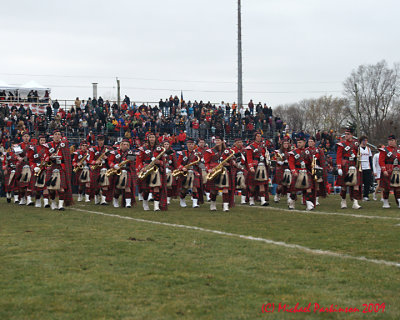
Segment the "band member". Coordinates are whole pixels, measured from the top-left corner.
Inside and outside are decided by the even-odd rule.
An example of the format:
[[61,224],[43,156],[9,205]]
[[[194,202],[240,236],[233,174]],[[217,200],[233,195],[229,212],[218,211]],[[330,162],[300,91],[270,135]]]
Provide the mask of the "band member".
[[[73,204],[71,182],[72,175],[71,156],[67,140],[62,138],[61,132],[59,130],[55,130],[53,134],[53,141],[47,144],[49,156],[46,158],[46,162],[50,161],[51,164],[46,172],[46,186],[50,196],[51,202],[51,210],[64,210],[64,205],[68,206]],[[58,207],[55,198],[58,193],[59,200]]]
[[368,145],[368,138],[365,136],[361,136],[359,139],[359,155],[360,155],[359,159],[361,167],[363,186],[363,201],[369,201],[369,196],[371,189],[373,185],[373,173],[372,168],[373,170],[372,157],[372,152]]
[[260,197],[262,206],[269,206],[268,177],[268,172],[270,157],[269,153],[267,149],[264,145],[262,141],[262,136],[260,132],[256,132],[254,142],[246,147],[246,157],[248,169],[248,175],[247,184],[249,192],[249,203],[251,206],[255,205],[255,199]]
[[336,159],[338,171],[338,175],[337,185],[342,187],[340,194],[342,199],[341,204],[341,209],[347,208],[346,198],[347,188],[348,186],[350,197],[353,201],[352,209],[359,209],[362,207],[357,203],[361,198],[362,175],[357,165],[357,158],[359,145],[358,141],[353,139],[353,130],[349,127],[345,132],[345,139],[337,144],[337,159]]
[[274,203],[279,203],[280,199],[282,195],[288,195],[288,199],[289,201],[290,193],[289,194],[292,177],[288,161],[289,160],[290,144],[289,139],[285,138],[282,143],[280,149],[274,151],[272,158],[275,164],[275,172],[272,183],[277,184],[276,192],[274,198]]
[[2,166],[4,173],[5,189],[7,201],[9,204],[11,201],[12,193],[14,193],[14,203],[19,203],[18,190],[18,184],[16,176],[16,169],[18,161],[19,155],[22,151],[18,143],[14,143],[8,152],[6,152],[3,161]]
[[210,202],[210,186],[212,182],[207,182],[207,170],[205,166],[204,156],[208,148],[207,144],[203,138],[199,138],[196,151],[200,154],[201,154],[201,160],[199,164],[202,174],[202,178],[201,180],[204,192],[206,196],[206,200]]
[[381,168],[381,181],[380,185],[383,190],[383,208],[390,208],[389,199],[390,190],[393,190],[395,199],[400,209],[400,148],[398,148],[396,138],[393,134],[388,137],[388,146],[380,148],[379,159],[379,164]]
[[202,198],[203,192],[201,186],[202,173],[198,163],[201,161],[201,154],[195,150],[195,144],[193,139],[189,138],[186,142],[187,146],[187,150],[179,152],[178,163],[178,169],[182,174],[179,175],[180,197],[180,207],[187,207],[185,200],[185,198],[189,190],[192,190],[192,197],[193,201],[192,206],[194,208],[199,208],[199,202],[202,203]]
[[107,161],[110,151],[108,147],[104,145],[105,139],[106,138],[102,135],[97,136],[97,137],[97,146],[94,146],[89,149],[90,155],[90,159],[91,167],[90,174],[91,172],[90,179],[92,196],[94,196],[94,200],[95,204],[107,205],[106,196],[108,194],[110,185],[108,176],[105,175],[108,169],[108,161]]
[[172,174],[175,169],[177,169],[178,164],[177,163],[177,159],[174,151],[171,147],[170,141],[169,141],[167,137],[163,142],[163,147],[164,147],[166,151],[165,152],[164,158],[166,170],[167,182],[167,204],[170,204],[171,198],[177,196],[178,189],[177,186],[177,179]]
[[307,151],[308,149],[312,156],[315,156],[315,166],[314,170],[315,172],[313,178],[315,181],[315,189],[316,197],[315,204],[319,206],[319,197],[325,198],[327,194],[326,186],[327,186],[328,167],[326,161],[325,152],[321,149],[316,147],[316,140],[313,136],[308,139],[308,146]]
[[29,161],[29,152],[31,148],[30,137],[29,133],[25,132],[22,137],[22,141],[19,145],[22,151],[18,156],[18,160],[16,172],[17,180],[18,184],[19,202],[20,205],[34,205],[34,203],[31,196],[32,196],[31,184],[32,172]]
[[[378,151],[373,157],[373,167],[374,177],[377,184],[377,185],[373,194],[373,200],[377,201],[377,194],[381,189],[381,182],[380,184],[381,176],[381,168],[379,164],[380,149],[384,147],[384,145],[383,144],[379,144],[377,145]],[[381,199],[383,202],[383,196],[382,194]]]
[[145,211],[150,210],[148,200],[149,202],[149,193],[152,193],[154,200],[154,211],[167,210],[167,192],[165,163],[163,157],[166,150],[156,143],[156,137],[154,133],[149,133],[147,137],[147,143],[143,146],[139,148],[139,154],[136,160],[136,168],[138,172],[138,181],[143,198],[143,207]]
[[110,152],[108,159],[108,164],[110,168],[106,173],[106,177],[113,179],[109,183],[112,187],[111,191],[113,195],[113,205],[115,208],[119,207],[119,196],[123,194],[122,205],[127,208],[131,208],[132,202],[135,203],[135,198],[134,194],[135,190],[135,183],[134,179],[135,175],[134,152],[130,150],[130,144],[128,139],[122,139],[119,149]]
[[43,195],[43,203],[46,208],[50,207],[49,200],[49,194],[46,185],[46,172],[49,162],[46,162],[49,156],[48,147],[46,143],[46,136],[40,136],[38,145],[34,145],[31,149],[29,155],[29,161],[34,173],[32,180],[32,188],[34,192],[36,200],[35,207],[41,208],[41,198]]
[[75,180],[78,187],[78,197],[77,201],[80,202],[83,200],[83,195],[85,195],[85,202],[90,202],[90,173],[89,169],[90,157],[90,153],[88,149],[88,144],[86,141],[82,141],[78,150],[74,152],[74,156],[72,164],[74,168],[73,170],[75,173]]
[[229,211],[229,208],[234,206],[235,179],[233,167],[233,162],[234,152],[227,148],[223,140],[219,136],[215,136],[215,146],[207,151],[205,154],[205,165],[208,171],[208,181],[212,181],[210,188],[210,210],[213,211],[217,210],[216,205],[216,200],[218,193],[218,191],[222,189],[223,205],[223,211]]
[[234,163],[235,173],[235,189],[241,191],[241,204],[246,204],[246,195],[247,191],[246,182],[247,174],[246,163],[246,159],[245,155],[246,151],[243,145],[242,139],[236,138],[232,149],[235,153],[234,159],[235,159]]
[[289,165],[292,175],[292,181],[290,189],[289,209],[295,209],[295,202],[297,198],[297,192],[302,192],[304,197],[306,201],[306,210],[309,211],[314,209],[315,205],[314,180],[311,173],[313,157],[308,149],[307,151],[305,147],[306,140],[304,136],[300,136],[302,137],[297,138],[297,148],[289,152]]

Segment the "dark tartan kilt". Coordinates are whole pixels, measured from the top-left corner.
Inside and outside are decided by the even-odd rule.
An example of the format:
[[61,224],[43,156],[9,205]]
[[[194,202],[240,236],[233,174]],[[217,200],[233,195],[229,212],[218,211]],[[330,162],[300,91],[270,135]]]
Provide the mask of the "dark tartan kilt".
[[246,179],[246,185],[249,187],[254,186],[269,185],[268,180],[266,181],[256,181],[255,178],[255,172],[253,173],[250,171],[249,170]]
[[277,184],[280,185],[282,181],[285,168],[286,169],[290,169],[286,166],[277,166],[275,170],[274,176],[272,182],[273,184]]
[[18,186],[16,178],[16,174],[14,174],[14,178],[12,180],[10,184],[8,184],[8,183],[10,176],[10,170],[8,169],[7,175],[6,173],[4,177],[5,185],[5,192],[12,192],[18,190]]
[[[135,182],[133,173],[129,171],[127,171],[127,178],[125,190],[127,188],[129,188],[134,191],[135,191]],[[119,176],[115,175],[114,179],[114,183],[116,187],[117,186],[119,179],[118,181]]]
[[176,177],[172,177],[172,186],[170,187],[168,187],[168,189],[172,188],[177,189],[178,184],[179,186],[178,179]]
[[[346,187],[344,188],[348,187],[345,183],[345,181],[344,180],[348,172],[349,167],[353,166],[356,167],[356,165],[354,161],[352,162],[348,162],[350,161],[343,160],[342,168],[343,174],[342,176],[338,176],[336,184],[338,185],[336,186]],[[362,172],[357,171],[357,177],[358,185],[362,185]]]
[[[226,189],[231,190],[235,190],[236,178],[236,171],[232,170],[233,171],[229,171],[229,167],[228,169],[229,187]],[[214,191],[218,191],[221,189],[216,185],[217,181],[218,183],[219,177],[217,177],[213,180],[208,182],[210,185],[210,192]]]
[[[86,186],[87,183],[85,182],[86,183],[81,183],[79,178],[82,172],[82,170],[79,170],[75,173],[73,173],[74,177],[73,179],[74,183],[72,184],[79,186]],[[91,172],[89,169],[90,177],[91,178]],[[92,180],[90,180],[89,184],[90,182],[90,185]]]
[[49,180],[50,180],[54,169],[59,169],[60,171],[60,188],[64,189],[65,190],[67,189],[66,174],[64,169],[59,165],[52,165],[46,172],[46,177],[45,182],[46,180],[46,186]]
[[[151,175],[149,175],[149,176],[142,180],[137,179],[137,184],[139,188],[139,192],[153,192],[151,191],[155,188],[149,186],[150,182]],[[163,170],[160,170],[161,178],[161,183],[163,184],[164,177],[166,182],[165,174]],[[161,186],[157,188],[161,188],[160,189],[164,186],[161,185]]]
[[150,192],[149,182],[150,176],[148,176],[148,177],[142,180],[137,179],[137,184],[140,192]]
[[210,192],[208,191],[211,190],[211,188],[214,183],[211,181],[207,181],[205,185],[204,184],[204,189],[206,192]]
[[[201,174],[195,171],[194,174],[193,188],[200,188],[201,184],[201,180],[202,178]],[[185,179],[185,177],[181,176],[176,180],[178,180],[177,183],[178,189],[179,191],[182,187],[184,183]]]
[[316,196],[317,195],[319,197],[326,197],[327,195],[327,182],[325,179],[323,182],[319,182],[318,184],[318,188]]
[[90,185],[91,189],[96,189],[96,190],[100,188],[99,183],[100,172],[101,168],[96,168],[98,169],[92,170],[90,168]]
[[[307,189],[300,189],[295,188],[296,182],[298,178],[299,177],[292,174],[292,182],[290,188],[290,192],[294,193],[295,192],[302,191],[306,191]],[[313,181],[311,173],[307,170],[307,175],[309,183],[309,187],[308,189],[310,189],[310,188],[314,189],[314,179]]]
[[386,190],[389,190],[395,188],[390,186],[390,181],[393,170],[393,165],[387,164],[385,165],[388,173],[388,176],[385,176],[383,171],[381,172],[380,183],[380,187]]
[[[31,181],[31,189],[37,191],[37,192],[45,190],[47,188],[45,184],[44,187],[40,188],[35,186],[36,182],[38,178],[38,177],[35,176],[34,173],[33,173]],[[43,173],[42,173],[44,176],[46,180],[46,173],[47,175],[46,171]]]
[[[22,172],[23,166],[26,165],[30,165],[28,164],[24,164],[24,165],[20,165],[17,167],[15,176],[17,177],[16,181],[18,185],[18,188],[22,189],[23,188],[29,188],[30,190],[32,183],[32,179],[26,183],[23,183],[19,181]],[[33,176],[33,172],[31,168],[30,169],[31,173],[31,177]]]

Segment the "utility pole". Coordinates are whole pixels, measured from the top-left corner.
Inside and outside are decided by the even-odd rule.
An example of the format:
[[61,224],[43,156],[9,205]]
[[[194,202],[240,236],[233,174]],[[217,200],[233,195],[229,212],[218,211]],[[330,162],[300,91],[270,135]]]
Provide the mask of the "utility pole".
[[360,137],[360,108],[359,103],[358,88],[356,82],[355,84],[355,95],[356,111],[356,115],[357,115],[356,119],[357,123],[356,134],[359,139]]
[[93,98],[97,99],[97,87],[98,83],[92,83],[93,89]]
[[243,106],[243,97],[242,78],[242,50],[241,29],[241,0],[238,0],[238,110],[240,110]]
[[120,79],[119,81],[118,77],[116,78],[117,84],[117,103],[119,107],[120,105],[121,98],[120,93]]

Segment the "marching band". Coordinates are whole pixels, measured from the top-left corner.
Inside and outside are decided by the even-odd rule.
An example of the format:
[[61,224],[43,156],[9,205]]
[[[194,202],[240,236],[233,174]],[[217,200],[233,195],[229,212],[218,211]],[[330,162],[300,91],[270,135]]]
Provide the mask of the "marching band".
[[[269,206],[270,182],[277,186],[273,201],[278,204],[283,196],[287,196],[288,209],[295,209],[296,199],[301,195],[306,211],[313,210],[328,193],[328,170],[329,162],[324,151],[316,146],[314,138],[299,137],[294,147],[286,136],[280,143],[280,148],[275,150],[267,142],[260,132],[256,132],[253,140],[246,147],[241,139],[236,139],[232,147],[227,146],[222,137],[215,137],[215,146],[210,149],[202,138],[197,141],[190,138],[186,140],[186,150],[174,152],[167,137],[158,141],[154,133],[149,133],[143,145],[134,152],[131,148],[130,141],[125,139],[113,147],[105,145],[106,136],[99,135],[92,147],[84,140],[74,152],[60,131],[56,129],[48,143],[43,135],[33,142],[28,133],[23,134],[21,143],[16,143],[1,157],[5,180],[6,202],[38,207],[44,207],[59,211],[73,204],[72,187],[77,187],[77,201],[92,202],[97,205],[111,204],[116,208],[120,207],[131,208],[136,202],[137,192],[145,211],[150,210],[149,202],[151,194],[154,201],[154,211],[167,210],[172,198],[178,198],[180,207],[187,208],[187,198],[191,196],[192,208],[198,208],[209,200],[211,212],[217,210],[217,196],[222,194],[222,209],[225,213],[235,206],[235,195],[240,195],[240,204],[253,206],[258,202],[263,206]],[[354,209],[361,209],[362,181],[359,142],[355,140],[351,129],[346,129],[344,139],[337,144],[337,185],[341,187],[341,209],[347,208],[346,196],[348,192]],[[395,136],[389,135],[388,146],[379,149],[379,164],[382,170],[380,186],[383,190],[383,208],[390,208],[389,195],[392,190],[397,204],[400,208],[400,153]]]

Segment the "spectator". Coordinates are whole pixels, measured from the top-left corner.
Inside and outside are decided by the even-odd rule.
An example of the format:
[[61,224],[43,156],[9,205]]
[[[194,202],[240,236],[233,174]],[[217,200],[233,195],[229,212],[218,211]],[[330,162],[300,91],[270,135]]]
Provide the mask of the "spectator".
[[251,101],[248,103],[248,108],[251,115],[254,115],[254,105],[253,100],[249,100]]
[[54,103],[53,104],[54,114],[57,114],[58,110],[60,107],[60,105],[57,99],[56,99]]

